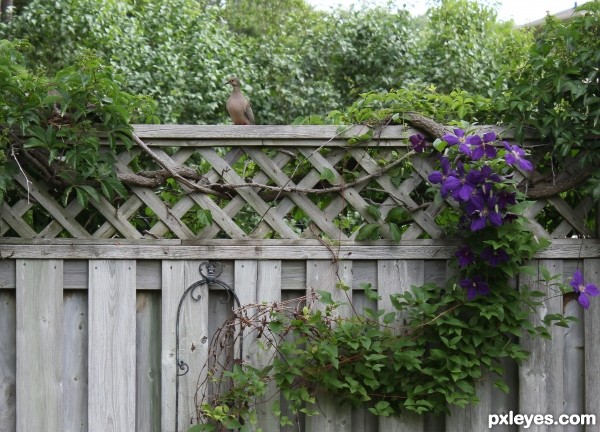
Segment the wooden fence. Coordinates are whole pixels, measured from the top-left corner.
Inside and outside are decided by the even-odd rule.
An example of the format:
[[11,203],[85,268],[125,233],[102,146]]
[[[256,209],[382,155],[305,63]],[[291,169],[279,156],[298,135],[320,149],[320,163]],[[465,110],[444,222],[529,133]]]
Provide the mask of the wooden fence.
[[[427,159],[414,158],[415,171],[398,182],[390,171],[382,171],[380,159],[393,160],[406,152],[406,137],[412,132],[390,127],[372,141],[348,147],[345,138],[331,127],[137,127],[136,132],[161,158],[174,166],[188,161],[203,174],[199,186],[234,185],[218,197],[181,185],[182,193],[167,201],[163,190],[131,185],[131,196],[121,202],[93,201],[94,215],[74,200],[63,204],[42,184],[19,173],[15,180],[24,188],[20,196],[2,203],[0,226],[0,377],[0,432],[59,431],[175,431],[175,320],[179,301],[186,288],[201,278],[198,268],[202,261],[219,261],[224,267],[219,279],[233,287],[242,303],[293,299],[313,290],[328,290],[339,299],[338,276],[353,288],[350,292],[355,307],[389,308],[389,296],[426,281],[444,283],[448,276],[447,263],[456,247],[435,224],[435,218],[449,203],[424,203],[416,200],[432,165]],[[572,298],[554,297],[539,314],[563,311],[580,319],[568,329],[554,328],[552,341],[523,339],[532,357],[521,365],[507,364],[506,380],[512,389],[508,396],[493,388],[491,378],[479,383],[480,404],[439,416],[374,417],[365,409],[348,410],[323,397],[319,402],[324,415],[300,419],[299,424],[281,430],[321,431],[442,432],[487,430],[488,415],[509,412],[528,414],[600,414],[600,315],[595,301],[585,315]],[[573,208],[558,197],[538,201],[528,212],[535,234],[553,239],[551,247],[539,253],[534,263],[566,277],[579,267],[588,281],[600,285],[600,243],[582,220],[596,205],[589,197]],[[232,301],[217,287],[202,292],[199,302],[185,302],[180,330],[180,355],[190,366],[190,372],[181,378],[180,431],[190,424],[200,371],[207,357],[210,337],[231,312]],[[349,214],[361,223],[381,223],[393,206],[406,207],[411,217],[402,228],[401,242],[386,240],[391,234],[382,228],[380,240],[357,242],[335,217]],[[303,189],[313,189],[325,178],[335,188],[326,206],[320,208]],[[358,176],[371,176],[368,181],[345,187],[340,161],[353,167]],[[297,187],[280,196],[242,183]],[[133,153],[122,153],[117,167],[121,173],[132,174]],[[375,305],[364,296],[362,283],[371,283],[383,299]],[[549,208],[563,216],[563,222],[550,227],[540,219]],[[213,219],[200,228],[189,222],[198,211],[209,211]],[[381,216],[367,210],[373,199],[365,191],[377,188]],[[267,411],[259,418],[264,431],[280,430]],[[288,163],[301,159],[310,163],[309,169],[285,170]],[[596,431],[597,426],[560,426],[551,430]],[[246,348],[244,361],[255,361],[256,347]],[[530,275],[519,280],[543,290]],[[517,431],[520,427],[501,425],[492,430]],[[527,430],[545,432],[548,426],[533,426]]]

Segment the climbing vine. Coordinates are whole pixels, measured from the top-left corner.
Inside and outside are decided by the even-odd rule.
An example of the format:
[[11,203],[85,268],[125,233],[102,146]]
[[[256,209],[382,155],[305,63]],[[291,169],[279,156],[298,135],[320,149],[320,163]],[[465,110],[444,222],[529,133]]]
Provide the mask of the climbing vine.
[[[442,413],[452,405],[462,407],[477,402],[475,383],[490,373],[498,375],[494,386],[504,391],[510,391],[502,379],[502,359],[527,360],[528,354],[518,341],[526,334],[549,338],[550,325],[568,326],[572,318],[557,314],[547,315],[538,327],[529,320],[546,299],[547,294],[515,283],[521,274],[538,274],[526,264],[549,243],[531,233],[523,213],[529,204],[514,177],[515,172],[529,173],[534,168],[523,148],[500,139],[496,133],[472,134],[468,128],[457,128],[430,143],[420,132],[408,138],[415,158],[433,154],[437,159],[436,169],[428,177],[440,200],[447,200],[450,204],[440,217],[448,235],[459,240],[452,262],[456,274],[444,286],[428,283],[391,296],[392,310],[366,310],[346,318],[338,312],[345,302],[334,301],[330,292],[320,291],[293,302],[247,305],[235,311],[213,340],[203,388],[212,385],[211,395],[201,392],[198,401],[197,424],[190,431],[214,430],[219,426],[249,430],[257,423],[257,412],[271,383],[275,383],[292,414],[284,414],[278,401],[270,407],[283,426],[293,424],[297,414],[319,415],[318,397],[324,394],[332,395],[341,404],[366,405],[371,413],[380,416],[398,415],[405,411]],[[233,346],[252,334],[269,359],[260,366],[237,362],[230,368],[220,368],[217,359]],[[573,291],[582,307],[589,308],[589,298],[600,294],[595,285],[585,283],[579,270],[567,286],[542,268],[539,283],[549,286],[557,295]],[[371,285],[362,285],[368,300],[379,301],[381,297]],[[339,282],[338,289],[348,293],[351,288]]]

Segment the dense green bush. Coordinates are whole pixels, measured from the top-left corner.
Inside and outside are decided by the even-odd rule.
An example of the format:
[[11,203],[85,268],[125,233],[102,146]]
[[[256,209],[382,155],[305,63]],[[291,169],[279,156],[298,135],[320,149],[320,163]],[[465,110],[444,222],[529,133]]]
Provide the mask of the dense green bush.
[[[124,90],[149,95],[158,102],[158,115],[164,123],[228,123],[223,103],[227,96],[226,77],[235,73],[241,78],[244,92],[251,97],[258,122],[264,124],[290,123],[298,116],[326,113],[350,105],[360,93],[402,88],[412,83],[436,84],[441,91],[450,91],[457,87],[486,94],[493,84],[498,67],[511,61],[498,47],[523,42],[510,26],[497,24],[494,13],[472,1],[444,0],[433,7],[425,21],[412,18],[404,11],[385,8],[315,12],[300,0],[286,0],[281,8],[272,8],[267,1],[168,0],[157,2],[134,0],[109,0],[101,2],[89,0],[32,0],[9,21],[0,25],[0,37],[27,38],[36,49],[29,57],[32,65],[45,69],[51,74],[71,63],[80,50],[92,49],[124,79]],[[473,44],[484,41],[481,48]]]
[[420,33],[417,56],[419,71],[416,78],[435,85],[442,92],[449,92],[458,88],[474,93],[489,96],[497,84],[503,89],[505,85],[501,78],[501,72],[507,67],[512,67],[513,63],[523,58],[530,43],[530,38],[526,32],[514,30],[512,22],[498,23],[496,11],[491,7],[468,0],[442,0],[437,7],[430,8]]

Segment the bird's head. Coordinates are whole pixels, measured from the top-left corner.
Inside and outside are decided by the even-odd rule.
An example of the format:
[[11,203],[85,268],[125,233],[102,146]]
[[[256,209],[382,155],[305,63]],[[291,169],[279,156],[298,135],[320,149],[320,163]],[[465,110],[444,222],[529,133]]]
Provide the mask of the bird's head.
[[233,87],[240,87],[241,84],[239,79],[237,77],[233,76],[231,77],[230,77],[226,83],[227,84],[231,85]]

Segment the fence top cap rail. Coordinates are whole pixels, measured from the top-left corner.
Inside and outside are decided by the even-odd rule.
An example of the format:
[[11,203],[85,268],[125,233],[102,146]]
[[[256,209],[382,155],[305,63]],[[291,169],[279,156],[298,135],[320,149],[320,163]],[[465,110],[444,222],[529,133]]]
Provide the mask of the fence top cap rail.
[[[294,140],[304,139],[319,140],[345,140],[368,132],[369,128],[365,126],[293,125],[250,125],[246,126],[226,125],[134,125],[134,133],[141,138],[184,139],[271,139]],[[374,139],[406,139],[418,131],[409,127],[395,125],[374,130]],[[504,127],[489,125],[475,126],[476,133],[493,131],[505,138],[512,138],[512,132]]]

